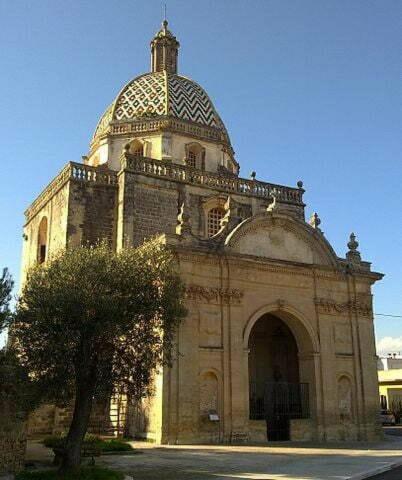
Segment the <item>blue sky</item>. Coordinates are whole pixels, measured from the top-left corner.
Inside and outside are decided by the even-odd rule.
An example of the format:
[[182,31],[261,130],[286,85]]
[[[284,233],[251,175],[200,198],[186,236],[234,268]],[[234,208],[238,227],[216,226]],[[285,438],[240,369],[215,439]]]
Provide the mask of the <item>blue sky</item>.
[[[211,96],[229,131],[243,177],[256,170],[258,179],[294,186],[299,179],[304,180],[308,215],[317,210],[322,220],[322,228],[339,255],[344,255],[349,232],[356,231],[363,258],[373,262],[373,269],[386,273],[386,278],[374,288],[376,312],[402,315],[402,217],[401,213],[402,153],[402,2],[398,0],[309,0],[243,1],[237,0],[167,1],[169,25],[181,43],[179,71],[202,85]],[[23,211],[68,160],[79,161],[87,151],[89,141],[100,115],[125,83],[135,76],[149,70],[149,42],[161,23],[163,1],[51,0],[5,2],[0,2],[0,90],[0,117],[2,174],[0,178],[0,266],[7,265],[17,281],[19,276]],[[390,337],[384,348],[402,349],[402,319],[376,317],[377,338]]]

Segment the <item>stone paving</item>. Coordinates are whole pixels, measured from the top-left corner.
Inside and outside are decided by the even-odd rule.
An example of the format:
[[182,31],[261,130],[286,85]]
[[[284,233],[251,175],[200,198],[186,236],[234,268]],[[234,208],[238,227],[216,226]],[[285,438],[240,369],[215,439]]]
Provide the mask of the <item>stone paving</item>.
[[[271,445],[245,446],[153,446],[147,443],[133,442],[132,445],[138,450],[132,454],[102,456],[97,463],[121,470],[136,480],[228,480],[232,479],[257,480],[360,480],[402,463],[402,437],[387,437],[386,441],[376,444],[351,443],[351,444],[324,445],[281,443]],[[50,464],[52,457],[49,451],[37,443],[30,443],[27,460]]]

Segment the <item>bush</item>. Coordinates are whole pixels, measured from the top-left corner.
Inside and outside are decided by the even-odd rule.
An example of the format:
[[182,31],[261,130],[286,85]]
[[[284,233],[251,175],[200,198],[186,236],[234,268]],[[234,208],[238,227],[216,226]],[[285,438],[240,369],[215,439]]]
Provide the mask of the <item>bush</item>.
[[102,452],[114,452],[125,451],[129,451],[133,450],[133,447],[128,443],[124,441],[116,439],[112,439],[110,440],[104,440],[102,443],[101,448]]
[[24,472],[18,473],[15,480],[123,480],[124,476],[122,473],[99,467],[85,467],[73,472],[62,475],[56,471],[52,470],[53,471]]
[[[120,439],[113,439],[105,440],[98,437],[94,435],[89,435],[87,434],[84,439],[83,448],[90,446],[96,447],[103,452],[109,452],[130,451],[133,449],[131,445]],[[51,436],[45,438],[42,443],[48,448],[54,449],[57,448],[63,448],[66,436]]]

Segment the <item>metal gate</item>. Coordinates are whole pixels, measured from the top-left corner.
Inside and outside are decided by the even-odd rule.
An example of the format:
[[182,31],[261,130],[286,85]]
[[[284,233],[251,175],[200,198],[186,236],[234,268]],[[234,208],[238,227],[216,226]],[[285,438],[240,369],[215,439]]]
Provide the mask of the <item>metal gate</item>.
[[309,401],[309,383],[272,382],[259,383],[250,383],[250,419],[255,420],[265,420],[267,424],[267,438],[269,441],[290,439],[290,419],[297,419],[310,418]]

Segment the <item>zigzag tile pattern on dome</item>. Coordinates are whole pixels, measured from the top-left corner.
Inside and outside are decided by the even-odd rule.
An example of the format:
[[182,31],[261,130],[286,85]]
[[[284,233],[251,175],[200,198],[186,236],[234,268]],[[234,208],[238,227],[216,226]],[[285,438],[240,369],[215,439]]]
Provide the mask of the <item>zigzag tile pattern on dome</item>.
[[180,119],[187,120],[218,128],[222,128],[223,124],[213,106],[211,101],[205,91],[198,85],[194,82],[184,77],[176,75],[168,75],[169,95],[169,114]]
[[220,131],[228,138],[226,129],[206,92],[198,84],[187,78],[164,71],[145,74],[134,79],[125,86],[115,100],[106,111],[97,125],[92,141],[96,142],[96,139],[110,131],[110,127],[113,122],[125,123],[140,119],[150,119],[167,116],[209,127],[215,128]]
[[166,85],[164,73],[147,74],[137,78],[125,87],[117,99],[114,114],[114,119],[119,120],[129,120],[137,117],[159,115],[166,115]]

